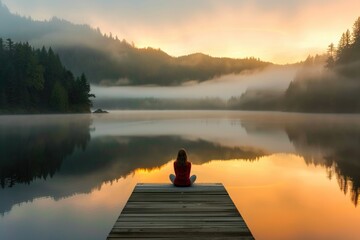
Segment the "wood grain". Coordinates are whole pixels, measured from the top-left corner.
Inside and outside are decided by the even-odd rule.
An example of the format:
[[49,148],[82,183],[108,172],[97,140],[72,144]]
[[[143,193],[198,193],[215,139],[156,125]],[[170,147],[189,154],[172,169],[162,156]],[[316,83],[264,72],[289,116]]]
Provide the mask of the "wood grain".
[[175,187],[170,184],[151,184],[139,183],[136,186],[127,203],[108,236],[108,240],[121,239],[211,239],[238,239],[247,240],[254,239],[244,220],[235,206],[223,185],[221,183],[195,184],[191,187]]

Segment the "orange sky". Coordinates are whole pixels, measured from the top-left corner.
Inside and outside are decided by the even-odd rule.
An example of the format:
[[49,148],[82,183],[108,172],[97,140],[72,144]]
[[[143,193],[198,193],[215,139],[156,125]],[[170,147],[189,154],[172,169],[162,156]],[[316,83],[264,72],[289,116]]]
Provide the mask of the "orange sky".
[[348,28],[352,29],[352,24],[360,14],[360,0],[305,0],[301,1],[263,0],[249,1],[241,0],[237,1],[233,0],[217,1],[213,0],[183,1],[148,0],[138,1],[104,1],[96,0],[88,1],[50,0],[46,1],[38,0],[31,1],[23,0],[2,0],[12,12],[16,12],[22,15],[31,16],[35,19],[48,19],[54,15],[77,23],[86,23],[98,28],[107,33],[111,32],[115,35],[130,42],[134,42],[137,47],[149,47],[160,48],[171,55],[176,56],[197,52],[201,52],[215,56],[221,56],[238,58],[253,56],[277,63],[290,63],[303,60],[310,54],[323,53],[331,42],[337,43],[342,33]]

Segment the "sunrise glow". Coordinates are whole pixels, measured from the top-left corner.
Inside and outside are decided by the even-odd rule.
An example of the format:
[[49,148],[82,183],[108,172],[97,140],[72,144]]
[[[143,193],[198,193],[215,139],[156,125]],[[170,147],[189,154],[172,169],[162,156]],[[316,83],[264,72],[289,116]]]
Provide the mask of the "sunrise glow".
[[[244,1],[189,1],[126,2],[116,2],[109,8],[107,3],[100,1],[81,1],[71,2],[72,8],[63,8],[67,5],[63,0],[61,4],[54,4],[58,1],[41,2],[42,7],[37,9],[37,4],[23,0],[4,0],[3,2],[14,12],[37,19],[48,19],[55,15],[76,23],[89,24],[95,28],[99,27],[103,33],[115,35],[120,39],[124,39],[140,48],[148,47],[159,48],[173,56],[179,56],[197,52],[201,52],[217,57],[243,58],[252,56],[276,63],[291,63],[304,60],[308,55],[320,54],[326,52],[327,46],[332,42],[337,43],[341,34],[352,24],[359,14],[360,2],[355,0],[339,1],[277,1],[273,2],[263,1],[254,2]],[[78,9],[85,9],[82,13],[78,15]]]

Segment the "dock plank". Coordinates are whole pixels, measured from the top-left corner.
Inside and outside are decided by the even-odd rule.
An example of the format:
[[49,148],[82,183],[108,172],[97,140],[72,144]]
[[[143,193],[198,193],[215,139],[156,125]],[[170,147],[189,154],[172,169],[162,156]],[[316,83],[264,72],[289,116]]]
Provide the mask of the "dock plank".
[[221,183],[199,184],[195,184],[191,187],[175,187],[170,184],[149,184],[141,183],[137,184],[122,212],[115,223],[107,239],[111,240],[120,239],[187,239],[191,238],[202,239],[254,239],[248,227],[224,187]]

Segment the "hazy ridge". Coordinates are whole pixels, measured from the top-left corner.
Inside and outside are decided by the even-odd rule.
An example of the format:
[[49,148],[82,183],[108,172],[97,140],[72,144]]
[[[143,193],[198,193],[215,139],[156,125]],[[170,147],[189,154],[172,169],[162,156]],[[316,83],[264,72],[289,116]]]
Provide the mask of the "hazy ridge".
[[36,47],[46,46],[51,47],[58,53],[65,66],[77,75],[85,73],[91,83],[110,86],[117,85],[180,85],[188,81],[205,81],[223,75],[261,69],[271,64],[252,57],[243,59],[217,58],[200,53],[196,53],[179,57],[173,57],[159,49],[147,48],[138,48],[124,40],[119,40],[117,36],[102,34],[100,29],[94,29],[87,25],[78,25],[55,17],[47,21],[37,21],[11,13],[6,6],[0,3],[0,36],[5,39],[10,38],[16,41],[25,41]]

